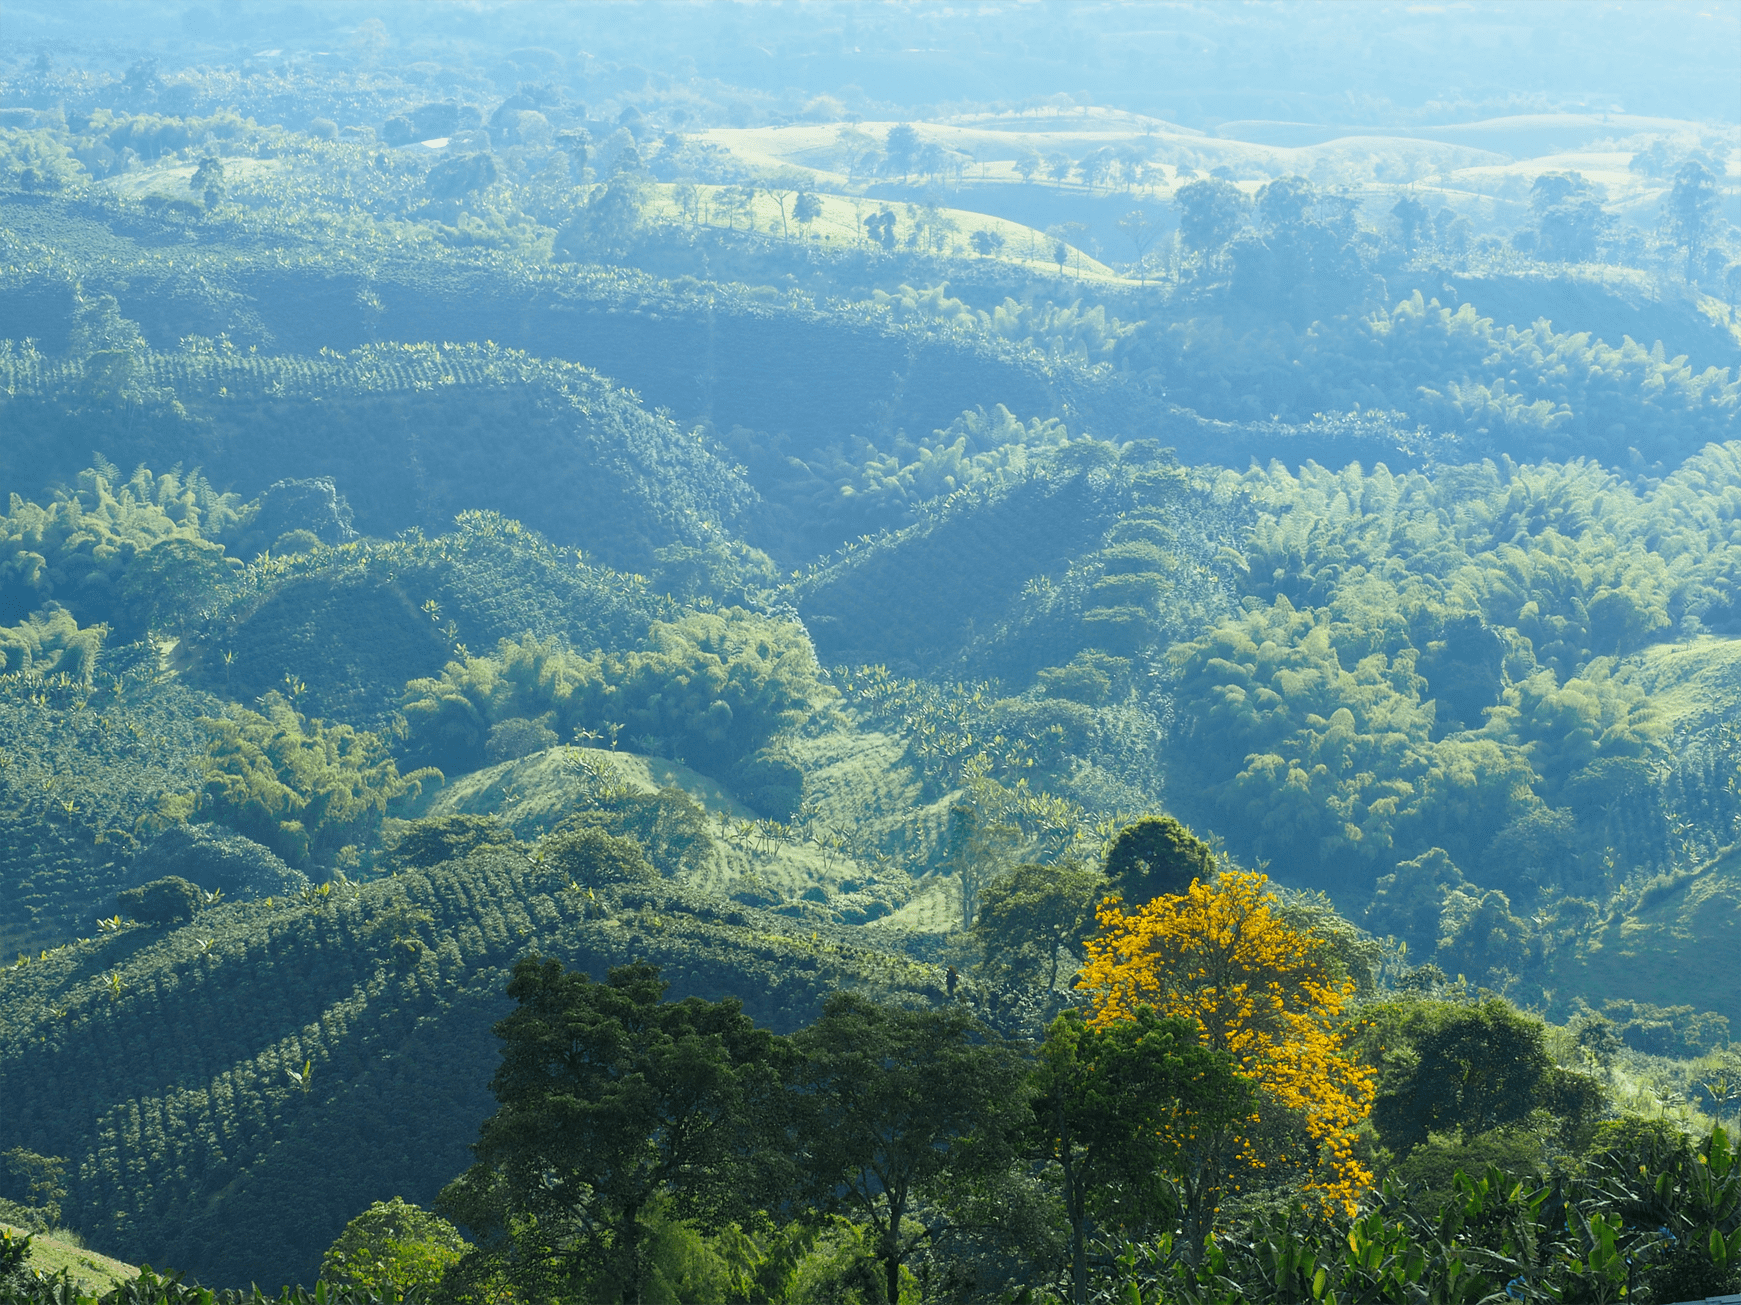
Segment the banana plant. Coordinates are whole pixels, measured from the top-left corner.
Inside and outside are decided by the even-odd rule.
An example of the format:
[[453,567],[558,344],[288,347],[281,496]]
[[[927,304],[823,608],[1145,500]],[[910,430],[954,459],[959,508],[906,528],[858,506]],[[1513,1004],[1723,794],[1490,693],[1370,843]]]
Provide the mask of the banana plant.
[[1544,1293],[1548,1299],[1557,1302],[1574,1301],[1584,1305],[1614,1305],[1630,1295],[1630,1260],[1624,1240],[1624,1222],[1619,1214],[1587,1213],[1573,1208],[1568,1211],[1568,1226],[1574,1243],[1563,1256],[1559,1280],[1546,1284]]
[[1715,1278],[1731,1277],[1741,1266],[1741,1161],[1725,1129],[1718,1126],[1696,1146],[1684,1152],[1660,1151],[1632,1172],[1622,1164],[1605,1165],[1595,1174],[1594,1195],[1631,1227],[1659,1230],[1655,1239],[1696,1248],[1696,1253],[1708,1257]]

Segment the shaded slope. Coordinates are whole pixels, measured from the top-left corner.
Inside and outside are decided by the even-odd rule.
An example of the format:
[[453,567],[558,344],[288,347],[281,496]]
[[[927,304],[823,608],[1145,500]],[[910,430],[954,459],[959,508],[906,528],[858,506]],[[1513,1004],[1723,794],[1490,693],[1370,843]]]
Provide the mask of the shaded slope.
[[[212,1284],[312,1280],[319,1255],[348,1218],[393,1193],[424,1204],[465,1165],[478,1124],[493,1106],[486,1086],[497,1060],[490,1025],[506,1011],[506,969],[533,950],[602,976],[606,967],[638,957],[664,965],[674,997],[739,995],[758,1022],[789,1030],[813,1018],[825,993],[842,985],[941,997],[941,973],[853,946],[849,937],[658,884],[589,896],[569,889],[568,878],[510,847],[304,902],[259,902],[216,907],[170,934],[134,926],[0,972],[0,1098],[8,1103],[1,1141],[72,1159],[68,1219],[116,1255],[173,1264]],[[289,1075],[312,1065],[305,1092]]]
[[11,392],[0,407],[9,438],[0,450],[0,488],[34,496],[51,480],[71,480],[88,462],[93,446],[118,464],[201,465],[212,482],[251,493],[282,477],[331,476],[355,509],[358,530],[387,536],[413,526],[440,531],[463,509],[495,509],[566,543],[579,544],[610,560],[647,565],[654,547],[673,542],[700,542],[738,521],[754,494],[728,465],[671,420],[644,410],[634,396],[582,367],[541,361],[490,346],[365,348],[347,356],[265,358],[223,351],[153,355],[132,360],[133,373],[117,398],[95,395],[79,367],[26,362],[3,369]]

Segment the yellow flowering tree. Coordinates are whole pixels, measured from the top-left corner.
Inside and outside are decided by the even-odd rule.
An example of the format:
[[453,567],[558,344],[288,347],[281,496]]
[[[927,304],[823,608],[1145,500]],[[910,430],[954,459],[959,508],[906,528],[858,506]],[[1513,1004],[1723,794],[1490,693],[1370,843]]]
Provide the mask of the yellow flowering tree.
[[[1087,942],[1088,959],[1079,984],[1092,995],[1092,1022],[1101,1027],[1134,1018],[1143,1006],[1198,1022],[1208,1048],[1228,1052],[1261,1096],[1299,1118],[1317,1153],[1306,1185],[1325,1202],[1353,1210],[1357,1196],[1373,1179],[1355,1155],[1355,1132],[1371,1110],[1375,1090],[1372,1070],[1358,1062],[1344,1033],[1342,1011],[1354,993],[1354,981],[1339,977],[1328,942],[1288,926],[1262,874],[1228,871],[1208,884],[1194,882],[1184,894],[1160,896],[1128,913],[1119,898],[1108,898],[1099,910],[1100,935]],[[1188,1198],[1187,1227],[1210,1214],[1228,1169],[1264,1167],[1248,1129],[1236,1122],[1214,1138],[1195,1137],[1191,1150],[1215,1160]]]

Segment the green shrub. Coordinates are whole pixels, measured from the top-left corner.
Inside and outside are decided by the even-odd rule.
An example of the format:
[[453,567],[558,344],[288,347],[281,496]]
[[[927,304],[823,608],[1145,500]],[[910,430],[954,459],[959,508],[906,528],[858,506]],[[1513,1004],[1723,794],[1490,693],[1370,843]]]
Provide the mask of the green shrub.
[[361,1289],[389,1305],[402,1301],[411,1293],[436,1288],[447,1269],[472,1247],[450,1222],[396,1196],[388,1201],[378,1201],[350,1221],[321,1259],[321,1280],[345,1288]]
[[582,824],[550,834],[540,843],[538,855],[544,863],[582,889],[592,889],[651,883],[658,879],[658,872],[648,861],[640,843],[633,838],[613,835],[598,827]]
[[621,792],[599,799],[595,808],[574,813],[557,824],[552,837],[583,830],[598,830],[619,838],[634,840],[662,873],[675,876],[700,868],[711,855],[715,847],[704,810],[682,790],[674,786],[666,786],[651,794],[634,791]]

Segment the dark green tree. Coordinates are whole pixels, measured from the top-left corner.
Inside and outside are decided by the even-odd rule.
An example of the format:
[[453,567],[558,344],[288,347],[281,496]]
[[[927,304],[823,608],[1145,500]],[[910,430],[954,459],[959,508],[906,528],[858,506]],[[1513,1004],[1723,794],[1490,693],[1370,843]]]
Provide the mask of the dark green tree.
[[1552,1062],[1546,1050],[1543,1022],[1494,997],[1470,1005],[1419,1000],[1370,1015],[1390,1050],[1382,1069],[1372,1119],[1386,1143],[1403,1153],[1426,1141],[1430,1132],[1458,1132],[1465,1143],[1483,1131],[1521,1121],[1539,1106],[1547,1104],[1553,1089]]
[[201,195],[207,209],[213,209],[221,200],[227,185],[225,169],[221,157],[209,155],[202,159],[189,182],[189,189]]
[[1169,815],[1140,818],[1120,831],[1106,854],[1105,871],[1112,890],[1122,894],[1128,911],[1163,895],[1179,895],[1186,892],[1194,880],[1208,880],[1214,872],[1214,856],[1208,844],[1195,837],[1188,828]]
[[885,139],[884,151],[891,164],[899,168],[903,179],[909,174],[920,148],[920,141],[915,129],[910,124],[900,123],[890,128]]
[[1702,164],[1694,160],[1686,163],[1677,171],[1673,185],[1665,201],[1665,214],[1670,237],[1674,244],[1686,251],[1686,279],[1694,281],[1699,256],[1708,244],[1719,215],[1719,202],[1715,180]]
[[488,187],[499,179],[500,173],[493,156],[482,152],[457,156],[439,163],[431,169],[425,180],[425,189],[432,198],[443,200],[458,200],[468,194]]
[[1179,227],[1182,240],[1187,247],[1207,259],[1216,257],[1240,227],[1250,206],[1248,197],[1233,183],[1221,178],[1209,178],[1192,182],[1178,189],[1174,198],[1179,211]]
[[1305,177],[1290,175],[1265,184],[1256,194],[1255,204],[1258,221],[1264,227],[1271,230],[1299,224],[1307,220],[1307,214],[1317,197],[1315,188]]
[[1146,284],[1146,257],[1149,249],[1160,234],[1161,226],[1151,219],[1145,211],[1139,208],[1132,210],[1119,220],[1119,226],[1132,245],[1139,274],[1139,281]]
[[426,868],[463,858],[481,847],[499,846],[512,847],[517,841],[512,831],[493,816],[456,814],[414,820],[397,829],[391,836],[380,860],[382,868]]
[[221,545],[178,537],[163,540],[136,554],[125,570],[119,589],[126,611],[125,631],[173,628],[183,634],[190,619],[195,620],[219,600],[223,586],[235,576],[237,563],[227,558]]
[[1095,907],[1109,885],[1098,870],[1073,864],[1054,866],[1025,863],[983,889],[972,930],[980,942],[988,969],[1032,982],[1043,974],[1047,991],[1056,987],[1060,952],[1078,941],[1093,924]]
[[736,1000],[667,1002],[657,967],[640,962],[612,969],[604,983],[533,956],[517,963],[507,993],[518,1005],[495,1029],[503,1044],[501,1064],[490,1085],[500,1106],[480,1129],[474,1165],[442,1193],[443,1209],[487,1240],[479,1252],[534,1289],[552,1288],[592,1300],[640,1301],[648,1273],[643,1218],[658,1204],[708,1230],[745,1218],[772,1198],[770,1184],[786,1167],[764,1144],[779,1097],[787,1044],[753,1025]]
[[1530,206],[1536,222],[1536,251],[1541,258],[1567,262],[1587,261],[1595,257],[1605,217],[1601,205],[1588,181],[1575,173],[1544,173],[1535,180],[1530,193]]
[[[576,218],[559,231],[553,246],[557,253],[571,259],[609,259],[621,257],[639,234],[645,222],[649,193],[647,180],[637,151],[630,144],[619,155],[608,183],[595,193]],[[746,192],[743,203],[747,209],[754,192]]]
[[804,1058],[799,1072],[798,1161],[802,1191],[815,1212],[853,1217],[870,1229],[889,1305],[899,1305],[902,1267],[942,1229],[941,1205],[951,1187],[994,1178],[1008,1169],[1009,1147],[1024,1092],[1022,1066],[1013,1049],[963,1010],[906,1011],[880,1005],[843,992],[828,999],[821,1019],[792,1039]]
[[[1050,1026],[1031,1080],[1029,1153],[1048,1167],[1057,1184],[1070,1226],[1072,1303],[1087,1301],[1087,1243],[1095,1226],[1116,1224],[1129,1237],[1151,1227],[1175,1205],[1169,1176],[1179,1168],[1179,1145],[1189,1134],[1206,1135],[1252,1110],[1253,1088],[1237,1074],[1231,1055],[1205,1048],[1193,1020],[1161,1017],[1144,1006],[1135,1018],[1093,1028],[1076,1010],[1064,1013]],[[1188,1118],[1195,1128],[1179,1127]]]
[[63,1204],[68,1194],[65,1157],[40,1155],[21,1146],[15,1146],[0,1155],[11,1178],[8,1189],[49,1228],[59,1226]]
[[1431,218],[1429,211],[1423,203],[1406,194],[1391,208],[1391,216],[1396,221],[1401,245],[1406,252],[1412,253],[1421,242],[1425,232],[1430,229]]
[[975,251],[982,256],[992,256],[1004,248],[1005,240],[1001,232],[989,229],[982,229],[971,233],[970,242]]

